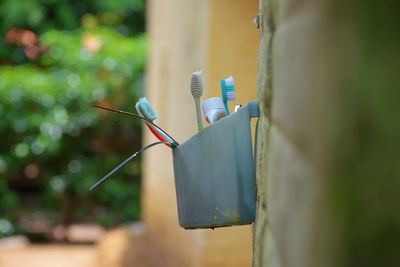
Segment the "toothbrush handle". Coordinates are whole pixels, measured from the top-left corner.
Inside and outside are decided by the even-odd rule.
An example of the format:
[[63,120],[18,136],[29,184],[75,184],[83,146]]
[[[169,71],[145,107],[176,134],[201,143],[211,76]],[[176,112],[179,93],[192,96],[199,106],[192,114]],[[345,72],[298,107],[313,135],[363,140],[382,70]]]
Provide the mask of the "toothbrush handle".
[[199,97],[195,97],[194,99],[196,108],[196,113],[197,119],[198,129],[200,132],[203,128],[201,113],[200,106],[200,102]]
[[222,99],[228,116],[229,115],[230,115],[227,103],[226,89],[225,79],[221,79],[221,93]]
[[227,101],[223,101],[227,114],[228,115],[230,115],[227,103]]
[[[153,129],[151,125],[150,125],[146,122],[144,122],[152,133],[153,133],[153,135],[161,141],[164,142],[168,142],[154,129]],[[165,143],[166,146],[171,147],[169,143]]]

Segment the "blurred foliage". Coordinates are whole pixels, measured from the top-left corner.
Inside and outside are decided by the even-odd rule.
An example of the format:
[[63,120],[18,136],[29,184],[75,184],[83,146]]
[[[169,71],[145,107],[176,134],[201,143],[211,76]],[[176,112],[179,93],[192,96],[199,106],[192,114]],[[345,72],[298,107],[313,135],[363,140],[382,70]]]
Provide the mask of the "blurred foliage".
[[[399,29],[400,19],[398,12],[399,1],[355,0],[357,1],[337,1],[337,14],[343,14],[339,21],[347,22],[343,36],[349,41],[348,49],[344,55],[348,57],[342,69],[343,75],[347,79],[342,82],[342,87],[338,87],[341,96],[338,116],[341,118],[340,137],[335,152],[335,165],[332,182],[333,187],[334,219],[333,225],[342,231],[338,248],[341,254],[340,265],[344,267],[356,266],[371,267],[376,266],[385,267],[400,266],[399,242],[400,238],[400,214],[398,206],[400,202],[400,125],[399,121],[400,107],[398,101],[400,97],[399,83],[400,39]],[[337,47],[343,47],[341,43]]]
[[[51,30],[57,29],[62,30],[72,30],[81,28],[82,25],[88,28],[93,28],[98,25],[109,26],[121,34],[126,35],[135,35],[144,32],[145,22],[145,16],[143,0],[52,0],[2,0],[0,3],[0,32],[1,36],[5,36],[6,32],[12,27],[22,28],[30,30],[39,35]],[[0,41],[0,57],[2,61],[14,63],[20,63],[27,60],[21,49],[7,45],[5,41]]]
[[[1,32],[4,37],[0,47],[0,136],[4,139],[0,143],[0,236],[31,231],[29,219],[41,218],[50,221],[51,225],[89,221],[111,226],[126,221],[139,219],[140,210],[140,161],[136,159],[125,167],[104,185],[93,192],[87,191],[95,182],[141,147],[141,122],[130,117],[96,110],[87,105],[100,103],[104,105],[132,111],[137,98],[143,94],[145,62],[147,43],[144,33],[144,13],[142,1],[75,1],[29,0],[17,1],[7,0],[0,3]],[[14,29],[13,42],[7,42],[7,34]],[[38,47],[38,53],[29,53]],[[19,38],[28,42],[18,42]]]

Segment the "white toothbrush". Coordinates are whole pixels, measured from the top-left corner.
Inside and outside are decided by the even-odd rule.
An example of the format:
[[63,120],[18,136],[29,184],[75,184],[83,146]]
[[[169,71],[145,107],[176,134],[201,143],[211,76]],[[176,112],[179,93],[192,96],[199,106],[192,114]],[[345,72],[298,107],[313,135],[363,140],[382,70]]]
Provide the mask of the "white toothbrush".
[[200,108],[200,98],[203,94],[203,82],[202,73],[201,71],[197,71],[192,73],[191,77],[190,86],[191,93],[193,97],[195,102],[196,113],[197,119],[198,129],[200,132],[203,128],[201,113]]

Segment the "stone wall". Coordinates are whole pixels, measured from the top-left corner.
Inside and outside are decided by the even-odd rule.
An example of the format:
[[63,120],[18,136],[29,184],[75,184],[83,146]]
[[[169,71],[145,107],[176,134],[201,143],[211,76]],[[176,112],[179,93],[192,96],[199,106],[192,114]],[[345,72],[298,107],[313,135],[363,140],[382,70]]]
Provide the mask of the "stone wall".
[[258,200],[253,266],[291,267],[336,266],[400,266],[398,250],[400,242],[400,213],[397,208],[400,198],[400,158],[399,87],[400,38],[398,29],[400,22],[395,1],[360,1],[329,0],[323,1],[261,0],[259,17],[260,35],[258,94],[261,110],[261,117],[258,123],[256,149],[257,184]]

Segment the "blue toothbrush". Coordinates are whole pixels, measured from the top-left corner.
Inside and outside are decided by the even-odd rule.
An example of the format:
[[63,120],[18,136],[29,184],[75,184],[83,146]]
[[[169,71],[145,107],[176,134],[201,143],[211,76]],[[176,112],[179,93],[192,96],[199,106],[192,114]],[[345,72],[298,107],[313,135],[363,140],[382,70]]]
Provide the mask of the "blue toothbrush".
[[226,110],[228,115],[230,114],[229,111],[227,103],[229,101],[235,100],[237,98],[235,97],[234,84],[233,77],[231,76],[226,79],[221,79],[221,89],[222,99]]

